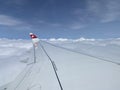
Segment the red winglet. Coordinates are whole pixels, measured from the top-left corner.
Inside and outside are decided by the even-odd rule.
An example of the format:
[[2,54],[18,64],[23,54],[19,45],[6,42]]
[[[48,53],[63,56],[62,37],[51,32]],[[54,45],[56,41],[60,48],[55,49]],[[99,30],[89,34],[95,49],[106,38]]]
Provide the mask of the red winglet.
[[34,35],[36,34],[30,33],[30,36],[32,40],[34,46],[37,47],[38,46],[39,38],[36,37],[38,36]]
[[34,39],[38,37],[34,34],[32,33],[31,33],[30,34],[31,39]]

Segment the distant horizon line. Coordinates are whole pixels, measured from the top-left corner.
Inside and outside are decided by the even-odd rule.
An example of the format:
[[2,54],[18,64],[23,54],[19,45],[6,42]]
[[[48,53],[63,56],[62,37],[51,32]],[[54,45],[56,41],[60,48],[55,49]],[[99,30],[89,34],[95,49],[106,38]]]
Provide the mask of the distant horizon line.
[[[120,37],[117,38],[85,38],[85,37],[80,37],[80,38],[72,39],[72,38],[54,38],[54,37],[53,38],[40,38],[41,40],[49,40],[49,41],[71,41],[74,40],[75,41],[76,40],[77,41],[78,40],[79,41],[111,40],[111,39],[117,39],[120,40]],[[23,39],[23,38],[0,38],[0,40],[5,40],[6,39],[6,40],[32,40],[28,38],[28,39]],[[39,38],[39,37],[38,37]]]

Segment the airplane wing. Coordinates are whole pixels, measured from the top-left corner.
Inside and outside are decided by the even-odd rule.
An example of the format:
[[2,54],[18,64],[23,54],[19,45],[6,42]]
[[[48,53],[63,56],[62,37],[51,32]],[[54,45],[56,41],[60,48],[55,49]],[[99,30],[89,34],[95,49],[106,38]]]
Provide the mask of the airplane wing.
[[[119,86],[120,81],[120,77],[119,79],[120,73],[120,66],[116,64],[109,62],[99,60],[99,58],[92,57],[84,54],[79,53],[63,48],[59,47],[43,41],[37,38],[37,36],[31,33],[30,35],[32,39],[33,43],[34,51],[34,57],[33,62],[28,64],[21,74],[11,83],[1,88],[0,89],[1,90],[120,90],[120,84]],[[57,77],[56,75],[57,73]]]

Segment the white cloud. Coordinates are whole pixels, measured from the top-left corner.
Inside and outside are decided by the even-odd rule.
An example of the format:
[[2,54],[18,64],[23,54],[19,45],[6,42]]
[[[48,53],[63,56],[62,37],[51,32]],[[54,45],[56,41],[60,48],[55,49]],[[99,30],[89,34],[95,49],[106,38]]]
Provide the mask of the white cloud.
[[[7,56],[8,54],[8,56],[17,55],[15,56],[20,55],[24,52],[28,50],[32,47],[31,43],[29,41],[21,40],[14,40],[4,39],[0,39],[0,49],[1,47],[0,52],[0,56],[3,55]],[[22,52],[19,52],[20,51]]]
[[59,23],[48,22],[43,20],[42,20],[38,20],[38,23],[41,24],[42,24],[54,27],[59,27],[63,25]]
[[120,1],[116,0],[115,1],[111,0],[113,1],[109,1],[107,5],[106,4],[107,10],[104,16],[103,17],[102,23],[103,22],[109,22],[117,20],[120,20],[119,17],[120,19],[120,7],[119,3],[120,5]]
[[56,38],[51,38],[46,41],[55,42],[60,42],[58,41],[62,42],[70,40],[66,38],[62,38],[54,39]]
[[80,23],[74,23],[68,26],[70,27],[68,28],[72,29],[77,30],[81,29],[85,27],[86,26]]
[[14,26],[22,24],[22,22],[21,21],[9,16],[5,15],[0,15],[0,25],[10,26]]
[[118,0],[89,0],[87,6],[87,8],[88,12],[92,13],[94,16],[95,17],[101,22],[105,22],[103,23],[107,22],[110,22],[118,20],[120,20],[119,17],[120,19],[120,1]]
[[83,37],[80,38],[75,40],[73,40],[77,42],[82,41],[95,41],[95,39],[87,39]]
[[59,38],[56,40],[61,41],[68,41],[68,39],[64,38]]
[[[86,27],[87,26],[87,24],[85,24],[83,21],[85,21],[84,19],[85,19],[84,17],[80,17],[80,16],[78,16],[79,19],[78,20],[75,20],[64,25],[61,25],[62,26],[69,29],[72,29],[72,30],[79,30]],[[78,10],[75,10],[75,12],[74,12],[75,15],[80,15],[80,12]],[[59,26],[60,26],[60,25]]]
[[33,25],[19,19],[11,16],[0,14],[0,26],[4,26],[7,27],[5,26],[12,28],[16,30],[30,30],[33,26]]
[[92,38],[90,39],[82,37],[78,39],[71,39],[63,38],[59,38],[55,39],[57,38],[44,39],[42,40],[53,42],[65,42],[70,41],[71,42],[75,42],[88,41],[93,41],[97,40]]
[[49,41],[56,41],[56,39],[54,38],[50,38]]

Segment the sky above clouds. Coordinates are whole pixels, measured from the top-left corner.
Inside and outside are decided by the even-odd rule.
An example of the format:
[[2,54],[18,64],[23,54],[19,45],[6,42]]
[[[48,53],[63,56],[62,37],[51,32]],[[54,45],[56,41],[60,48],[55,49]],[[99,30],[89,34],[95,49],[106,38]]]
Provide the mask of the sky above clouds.
[[120,37],[120,10],[120,0],[1,0],[0,3],[0,38],[13,38],[18,39],[20,38],[25,39],[29,39],[29,35],[28,37],[29,32],[31,32],[35,33],[41,38],[73,38],[71,39],[83,37],[88,38],[116,38]]

